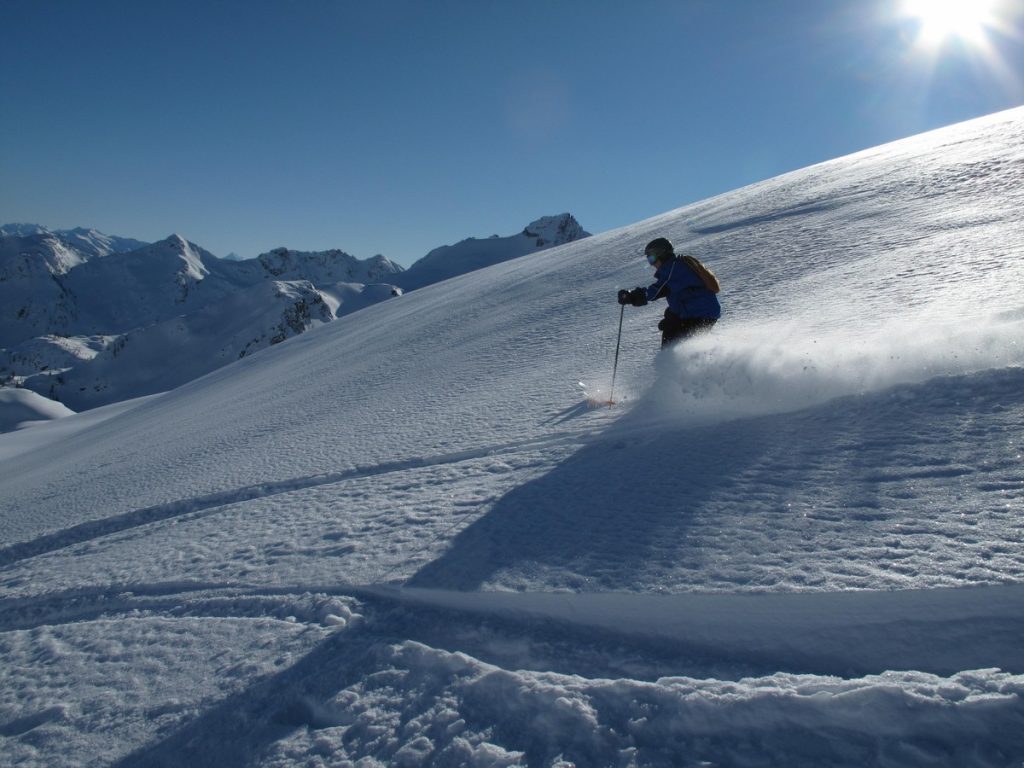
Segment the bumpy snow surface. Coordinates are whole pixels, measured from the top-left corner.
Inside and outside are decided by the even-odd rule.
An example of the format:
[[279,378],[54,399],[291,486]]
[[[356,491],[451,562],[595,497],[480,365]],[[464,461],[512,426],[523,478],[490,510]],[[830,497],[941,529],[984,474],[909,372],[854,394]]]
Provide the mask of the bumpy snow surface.
[[[1014,110],[806,169],[621,229],[456,278],[362,310],[142,403],[0,435],[0,760],[8,765],[225,766],[357,765],[1021,766],[1024,754],[1024,110]],[[613,408],[589,408],[585,398],[608,399],[620,312],[615,291],[651,281],[641,247],[658,235],[703,258],[722,279],[725,317],[710,335],[659,354],[656,324],[662,307],[626,308]]]

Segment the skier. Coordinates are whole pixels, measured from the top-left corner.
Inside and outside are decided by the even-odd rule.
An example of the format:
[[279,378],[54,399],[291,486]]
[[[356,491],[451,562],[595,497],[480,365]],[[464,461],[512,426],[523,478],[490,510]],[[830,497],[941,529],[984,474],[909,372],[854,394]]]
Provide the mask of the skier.
[[721,306],[715,293],[707,287],[698,272],[685,261],[684,257],[675,255],[673,244],[663,236],[649,242],[645,249],[645,255],[649,263],[655,267],[655,282],[646,288],[638,287],[631,291],[623,289],[618,292],[618,302],[623,305],[629,304],[639,307],[657,299],[666,298],[668,306],[658,327],[662,332],[662,347],[711,328],[721,315]]

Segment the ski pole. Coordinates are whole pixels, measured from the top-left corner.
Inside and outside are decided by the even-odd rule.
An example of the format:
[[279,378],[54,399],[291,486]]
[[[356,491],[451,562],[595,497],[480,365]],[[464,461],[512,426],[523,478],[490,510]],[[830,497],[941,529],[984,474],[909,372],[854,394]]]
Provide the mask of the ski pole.
[[614,405],[614,389],[618,363],[621,339],[623,321],[625,305],[621,305],[621,306],[617,340],[613,368],[613,374],[608,405]]

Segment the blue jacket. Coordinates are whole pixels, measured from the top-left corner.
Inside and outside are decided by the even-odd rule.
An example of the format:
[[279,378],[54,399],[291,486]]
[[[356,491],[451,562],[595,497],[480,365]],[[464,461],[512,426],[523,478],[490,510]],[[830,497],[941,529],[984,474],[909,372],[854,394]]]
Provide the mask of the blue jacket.
[[707,318],[718,319],[721,315],[721,307],[716,295],[705,287],[699,275],[677,257],[661,265],[655,273],[656,282],[646,288],[646,297],[649,302],[663,297],[667,299],[669,310],[681,318]]

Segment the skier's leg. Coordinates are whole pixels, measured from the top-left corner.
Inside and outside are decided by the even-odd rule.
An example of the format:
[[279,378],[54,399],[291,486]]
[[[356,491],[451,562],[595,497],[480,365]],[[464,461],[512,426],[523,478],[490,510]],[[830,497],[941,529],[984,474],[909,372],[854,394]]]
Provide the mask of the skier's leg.
[[662,332],[662,347],[667,346],[679,338],[683,332],[683,322],[679,316],[667,309],[666,309],[663,319],[659,322],[658,327]]

